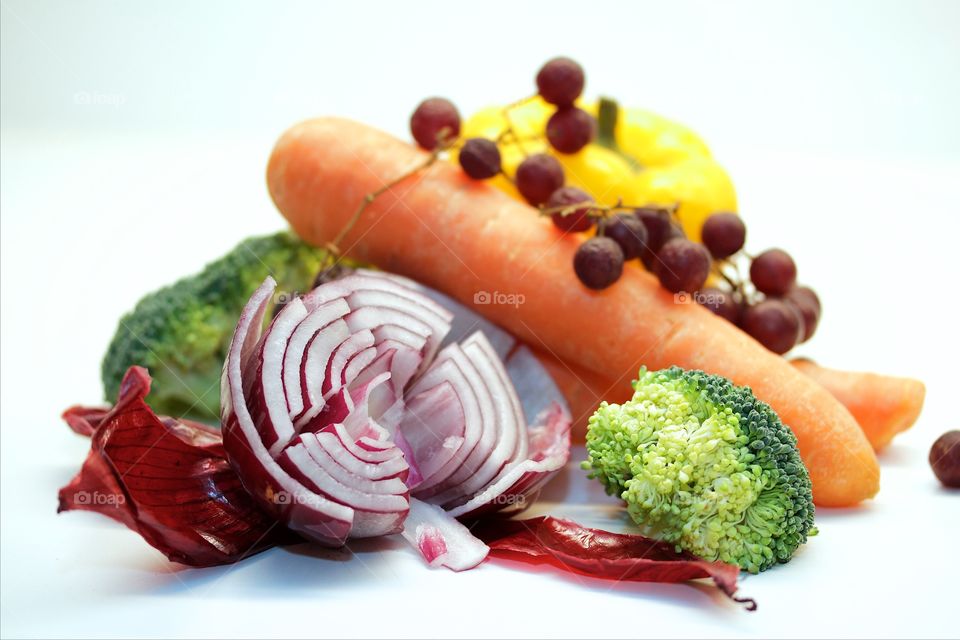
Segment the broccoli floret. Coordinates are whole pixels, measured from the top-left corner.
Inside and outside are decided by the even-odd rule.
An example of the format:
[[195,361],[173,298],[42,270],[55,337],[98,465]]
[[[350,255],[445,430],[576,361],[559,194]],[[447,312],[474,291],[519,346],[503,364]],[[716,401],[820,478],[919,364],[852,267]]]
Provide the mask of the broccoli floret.
[[182,416],[205,421],[217,421],[219,414],[219,383],[223,364],[238,317],[249,296],[270,274],[278,281],[279,291],[304,292],[309,289],[326,254],[323,250],[306,245],[288,232],[246,239],[226,255],[208,265],[198,274],[184,278],[141,299],[133,310],[122,318],[102,362],[101,375],[107,401],[115,400],[122,377],[129,366],[135,364],[147,367],[153,378],[152,390],[148,399],[154,410],[163,415]]
[[796,438],[768,405],[756,399],[749,388],[739,387],[720,376],[674,367],[659,371],[640,370],[632,399],[622,405],[603,403],[589,421],[587,436],[588,459],[582,466],[603,483],[608,493],[620,496],[627,504],[628,513],[646,534],[659,537],[702,558],[736,564],[753,574],[788,560],[808,536],[815,535],[811,483],[798,451]]

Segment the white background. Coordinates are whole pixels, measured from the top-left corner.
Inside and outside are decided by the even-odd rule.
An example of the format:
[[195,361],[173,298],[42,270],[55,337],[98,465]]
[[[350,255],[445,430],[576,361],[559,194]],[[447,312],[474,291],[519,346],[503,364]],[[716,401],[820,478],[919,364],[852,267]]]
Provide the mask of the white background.
[[[926,464],[927,449],[940,432],[960,426],[956,411],[960,187],[960,2],[692,2],[278,3],[272,6],[217,3],[34,2],[2,0],[2,207],[2,418],[2,629],[2,636],[301,636],[958,636],[960,496],[940,489]],[[528,95],[538,64],[559,52],[576,57],[588,71],[588,94],[608,94],[670,115],[698,129],[735,178],[752,249],[783,245],[798,259],[801,280],[818,288],[826,308],[818,336],[801,351],[829,365],[917,376],[928,384],[928,404],[919,424],[882,456],[882,493],[862,509],[818,513],[821,532],[790,564],[744,580],[741,591],[761,602],[757,614],[743,613],[703,587],[611,584],[493,563],[462,575],[429,570],[400,544],[364,547],[354,555],[278,549],[227,569],[191,570],[171,565],[134,535],[92,514],[55,515],[56,491],[78,468],[87,448],[57,417],[68,404],[100,401],[99,360],[120,316],[145,292],[193,271],[249,235],[283,227],[264,189],[263,169],[273,140],[294,121],[322,113],[348,115],[405,136],[408,113],[425,95],[448,95],[466,111]],[[541,510],[613,527],[618,513],[573,467],[553,487]]]

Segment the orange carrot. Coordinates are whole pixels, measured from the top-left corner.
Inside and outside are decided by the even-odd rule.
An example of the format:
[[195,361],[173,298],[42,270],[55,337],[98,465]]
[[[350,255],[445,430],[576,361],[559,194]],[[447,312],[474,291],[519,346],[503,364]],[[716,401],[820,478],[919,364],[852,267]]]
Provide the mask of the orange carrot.
[[[919,415],[923,405],[925,390],[923,383],[916,380],[870,373],[844,371],[822,367],[807,359],[795,359],[790,361],[793,366],[825,388],[851,412],[876,452],[888,445],[894,436],[912,426]],[[623,403],[633,394],[629,382],[634,378],[627,376],[613,380],[571,363],[566,363],[547,353],[540,351],[538,357],[566,397],[573,417],[573,439],[580,442],[584,440],[587,421],[601,401]]]
[[565,362],[550,354],[541,350],[535,350],[536,355],[564,395],[570,408],[572,419],[572,437],[575,442],[581,443],[585,441],[587,421],[602,401],[621,404],[631,398],[633,392],[630,382],[636,379],[636,372],[623,376],[618,380],[613,380],[606,376],[593,372],[578,365]]
[[890,443],[895,436],[909,428],[915,423],[922,409],[925,397],[925,387],[923,383],[914,379],[881,375],[873,373],[841,371],[820,366],[808,359],[793,359],[791,364],[823,386],[845,405],[858,422],[874,449],[878,451]]
[[[483,183],[471,181],[454,165],[441,163],[388,189],[370,205],[340,245],[347,254],[420,281],[460,300],[528,342],[612,379],[633,375],[642,364],[655,369],[675,365],[722,374],[738,384],[751,386],[758,397],[769,403],[793,430],[812,479],[815,502],[827,506],[849,506],[874,496],[879,487],[879,468],[872,449],[849,412],[824,389],[738,329],[698,305],[680,304],[648,274],[639,269],[626,269],[617,284],[599,293],[585,289],[572,272],[572,257],[582,239],[574,234],[564,235],[532,209]],[[320,246],[333,240],[366,196],[425,160],[425,153],[376,129],[343,119],[321,118],[297,125],[282,136],[271,155],[267,175],[269,189],[276,205],[304,240]],[[512,294],[513,304],[496,304],[500,294]]]

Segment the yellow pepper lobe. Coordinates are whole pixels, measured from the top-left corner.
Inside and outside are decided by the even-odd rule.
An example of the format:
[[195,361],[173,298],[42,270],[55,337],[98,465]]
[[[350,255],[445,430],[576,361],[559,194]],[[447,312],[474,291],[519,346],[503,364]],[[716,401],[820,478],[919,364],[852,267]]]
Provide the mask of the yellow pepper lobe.
[[[550,148],[544,137],[545,125],[555,108],[536,97],[509,109],[509,117],[503,107],[489,107],[479,111],[464,122],[461,132],[464,138],[479,137],[497,139],[510,127],[519,139],[508,137],[500,141],[503,170],[508,175],[514,175],[517,167],[527,155],[545,152],[556,156],[564,167],[568,184],[581,188],[602,204],[655,205],[680,204],[677,214],[688,237],[695,241],[700,241],[700,231],[707,216],[718,211],[737,211],[735,190],[727,173],[712,157],[706,144],[689,128],[648,111],[639,109],[617,109],[614,141],[621,154],[594,141],[576,154],[561,154]],[[523,199],[509,180],[502,175],[490,181],[496,187],[518,199]],[[598,103],[579,103],[580,107],[595,116],[598,112]]]

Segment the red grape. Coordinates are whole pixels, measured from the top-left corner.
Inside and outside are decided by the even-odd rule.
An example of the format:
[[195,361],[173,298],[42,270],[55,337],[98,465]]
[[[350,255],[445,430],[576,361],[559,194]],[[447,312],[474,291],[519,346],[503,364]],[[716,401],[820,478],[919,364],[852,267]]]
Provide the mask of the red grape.
[[[580,207],[564,216],[562,212],[552,213],[551,218],[555,226],[565,232],[576,232],[585,231],[594,225],[594,220],[589,215],[590,207]],[[585,202],[592,202],[590,196],[582,190],[572,186],[564,186],[553,192],[546,203],[546,207],[551,209],[573,205]]]
[[410,121],[411,132],[418,145],[427,150],[433,150],[439,146],[441,139],[446,142],[459,136],[461,123],[459,114],[455,106],[447,99],[435,97],[422,101],[412,115]]
[[613,239],[598,236],[588,239],[577,250],[574,257],[574,269],[581,282],[589,288],[597,290],[603,289],[614,283],[622,273],[624,262],[624,257],[619,245]]
[[821,305],[819,299],[814,291],[808,287],[799,286],[793,288],[784,296],[783,300],[795,307],[801,315],[803,322],[803,331],[800,342],[805,342],[811,338],[817,327],[821,313]]
[[741,308],[735,299],[732,293],[713,287],[708,287],[698,291],[695,297],[697,302],[719,316],[736,325],[739,321],[741,313]]
[[564,185],[565,178],[563,168],[557,159],[550,155],[542,153],[529,156],[518,166],[516,173],[516,187],[528,203],[536,207],[544,204],[555,191]]
[[783,301],[776,299],[768,299],[748,308],[742,313],[741,328],[770,350],[778,354],[783,354],[790,350],[798,341],[802,321],[797,311]]
[[715,259],[724,259],[736,253],[744,246],[746,230],[743,221],[734,213],[723,212],[712,214],[705,222],[702,229],[702,240]]
[[785,251],[778,249],[770,249],[755,257],[751,264],[750,271],[750,278],[758,290],[768,295],[779,296],[786,294],[794,285],[796,278],[796,266],[792,258]]
[[559,106],[569,106],[583,91],[585,80],[584,71],[580,65],[571,59],[563,57],[558,57],[547,62],[539,71],[536,78],[536,82],[540,96],[547,102]]
[[558,109],[549,119],[546,126],[546,136],[552,147],[562,153],[572,154],[580,150],[594,138],[596,131],[596,123],[593,117],[578,107],[569,106]]
[[481,180],[493,177],[501,171],[501,157],[498,147],[493,141],[483,138],[470,138],[464,144],[459,155],[459,162],[465,173],[473,179]]
[[643,207],[635,210],[634,214],[644,225],[647,231],[647,242],[640,255],[641,259],[648,270],[653,271],[656,260],[656,254],[666,241],[675,237],[682,237],[682,233],[673,223],[665,210],[653,207]]
[[928,456],[928,460],[935,475],[945,487],[960,488],[960,431],[953,430],[945,433],[938,438],[932,446]]
[[703,245],[691,241],[685,238],[675,238],[666,242],[656,254],[656,266],[654,270],[659,279],[662,286],[675,293],[684,292],[695,292],[703,286],[709,273],[711,262],[709,253]]
[[632,214],[623,213],[609,218],[602,223],[603,235],[612,239],[618,243],[623,251],[625,260],[631,260],[638,257],[646,245],[648,234],[646,226]]

